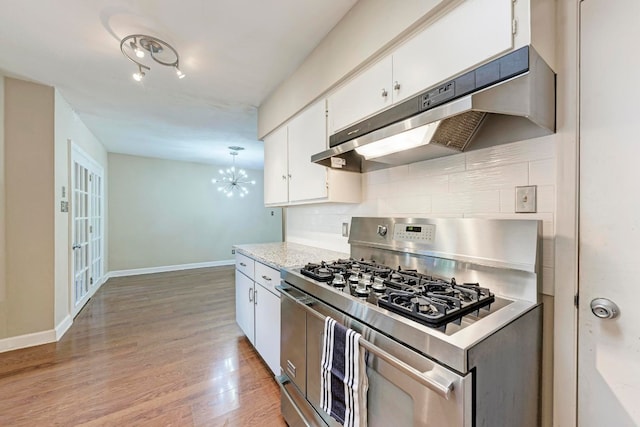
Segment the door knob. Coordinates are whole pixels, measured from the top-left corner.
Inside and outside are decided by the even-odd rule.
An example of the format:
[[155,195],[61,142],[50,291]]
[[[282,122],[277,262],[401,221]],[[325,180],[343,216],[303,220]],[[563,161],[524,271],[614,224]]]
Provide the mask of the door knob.
[[611,319],[616,318],[619,314],[619,309],[617,305],[612,301],[608,299],[604,298],[597,298],[592,300],[590,306],[593,313],[596,317],[604,319]]

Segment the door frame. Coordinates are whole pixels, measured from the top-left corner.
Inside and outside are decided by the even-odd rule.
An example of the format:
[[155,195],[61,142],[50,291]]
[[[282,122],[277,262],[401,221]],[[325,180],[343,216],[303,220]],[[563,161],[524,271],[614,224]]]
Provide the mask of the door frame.
[[[80,159],[84,166],[88,166],[89,172],[101,178],[99,191],[102,198],[99,215],[100,221],[100,253],[104,262],[105,254],[105,201],[104,168],[83,149],[76,143],[69,139],[71,156],[68,169],[69,179],[69,202],[70,206],[69,225],[69,243],[68,247],[69,261],[69,304],[71,317],[75,318],[88,301],[102,284],[106,277],[105,266],[103,262],[102,271],[99,277],[95,277],[92,284],[89,285],[87,293],[77,305],[75,298],[75,284],[74,253],[72,247],[75,233],[74,226],[75,207],[74,204],[74,168],[76,161]],[[91,185],[88,186],[89,196],[89,206],[90,204],[92,195]],[[92,262],[90,259],[88,262],[90,270],[92,267]],[[92,245],[91,240],[89,236],[89,244]],[[90,212],[90,218],[94,212]]]

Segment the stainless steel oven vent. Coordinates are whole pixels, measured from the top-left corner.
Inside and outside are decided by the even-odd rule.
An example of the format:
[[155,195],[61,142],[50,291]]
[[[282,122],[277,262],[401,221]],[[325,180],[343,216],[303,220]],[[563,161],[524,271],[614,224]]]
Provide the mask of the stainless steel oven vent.
[[475,111],[471,111],[441,121],[433,137],[430,142],[432,144],[438,144],[461,151],[465,149],[481,125],[487,113]]
[[396,165],[407,164],[458,153],[469,148],[478,148],[548,135],[555,132],[555,74],[531,46],[526,46],[472,70],[459,75],[358,123],[343,129],[330,136],[329,149],[312,156],[310,161],[326,166],[354,172],[364,172]]

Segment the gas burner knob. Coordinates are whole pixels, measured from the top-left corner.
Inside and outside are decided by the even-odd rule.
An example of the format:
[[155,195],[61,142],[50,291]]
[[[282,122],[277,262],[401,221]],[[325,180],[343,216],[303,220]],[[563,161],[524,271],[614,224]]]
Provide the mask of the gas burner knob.
[[384,236],[387,234],[388,230],[387,226],[383,225],[378,225],[377,228],[377,234],[380,236]]

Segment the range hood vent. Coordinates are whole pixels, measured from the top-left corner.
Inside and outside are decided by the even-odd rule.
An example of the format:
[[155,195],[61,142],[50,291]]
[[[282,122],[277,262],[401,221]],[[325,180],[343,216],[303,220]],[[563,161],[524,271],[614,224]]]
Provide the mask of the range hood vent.
[[362,172],[426,160],[462,152],[470,146],[479,148],[551,134],[555,132],[555,74],[530,45],[526,46],[419,94],[403,102],[330,136],[330,149],[312,156],[310,161],[327,166],[355,172]]

